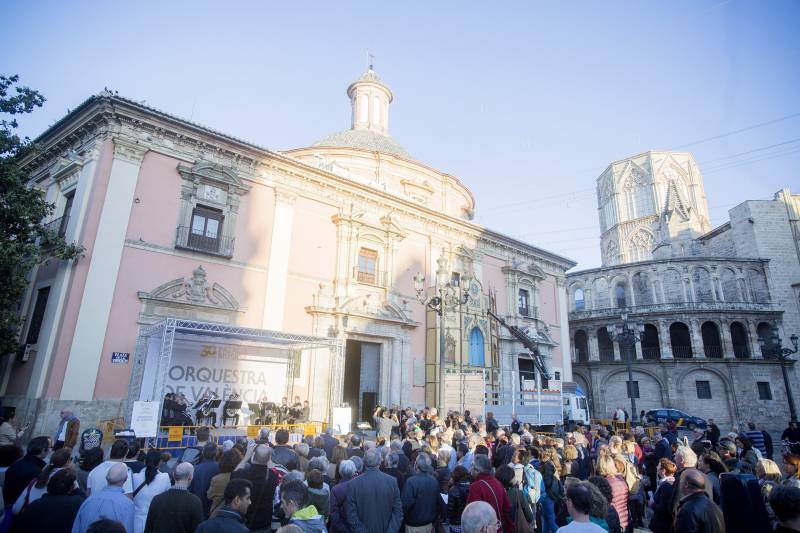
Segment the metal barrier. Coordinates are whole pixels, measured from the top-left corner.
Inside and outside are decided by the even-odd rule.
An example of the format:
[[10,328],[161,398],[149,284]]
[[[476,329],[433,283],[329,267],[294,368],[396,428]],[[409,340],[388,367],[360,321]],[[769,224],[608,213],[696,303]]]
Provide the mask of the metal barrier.
[[112,444],[115,439],[115,430],[121,430],[125,428],[124,424],[124,420],[121,416],[116,418],[98,421],[97,425],[103,435],[103,444]]
[[[327,422],[313,421],[307,423],[295,424],[254,425],[234,426],[225,426],[218,428],[210,428],[210,441],[220,445],[226,440],[236,440],[246,438],[256,439],[261,429],[268,429],[271,434],[280,429],[286,429],[290,434],[290,443],[299,442],[304,436],[320,434],[326,430],[328,426]],[[170,449],[192,447],[197,441],[195,433],[198,428],[207,426],[159,426],[159,436],[155,438],[155,449]],[[300,436],[299,440],[296,435]]]

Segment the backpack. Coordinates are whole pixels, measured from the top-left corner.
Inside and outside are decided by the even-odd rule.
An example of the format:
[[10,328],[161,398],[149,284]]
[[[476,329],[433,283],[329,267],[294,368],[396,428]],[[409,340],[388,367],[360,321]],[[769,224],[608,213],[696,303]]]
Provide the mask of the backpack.
[[523,492],[528,498],[531,505],[535,506],[538,502],[541,496],[542,476],[540,472],[531,465],[529,464],[524,466],[523,475]]
[[624,460],[624,469],[623,476],[630,493],[632,496],[639,493],[641,489],[641,476],[639,473],[637,468],[629,460]]

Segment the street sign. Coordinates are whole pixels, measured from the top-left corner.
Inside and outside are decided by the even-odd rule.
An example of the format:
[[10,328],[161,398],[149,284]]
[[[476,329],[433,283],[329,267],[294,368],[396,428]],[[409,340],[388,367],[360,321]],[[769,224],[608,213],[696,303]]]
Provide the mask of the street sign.
[[114,364],[128,364],[130,357],[130,353],[126,352],[113,352],[112,355],[111,362]]

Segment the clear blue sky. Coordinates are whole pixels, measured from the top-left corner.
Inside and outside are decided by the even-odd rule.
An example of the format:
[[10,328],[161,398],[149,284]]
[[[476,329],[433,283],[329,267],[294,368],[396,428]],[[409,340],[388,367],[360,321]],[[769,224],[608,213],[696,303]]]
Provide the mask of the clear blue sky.
[[578,260],[580,269],[599,265],[599,234],[594,189],[595,179],[610,162],[651,149],[669,149],[686,145],[700,162],[714,225],[725,221],[729,207],[747,199],[767,198],[786,185],[800,193],[800,115],[707,142],[696,141],[800,113],[800,1],[717,0],[661,2],[395,2],[5,2],[2,12],[0,72],[20,74],[25,83],[42,91],[48,99],[44,108],[24,120],[23,133],[34,137],[90,95],[108,86],[123,95],[273,149],[302,147],[350,125],[346,86],[363,72],[367,48],[375,54],[375,68],[396,94],[390,116],[390,132],[416,159],[459,177],[473,191],[477,202],[477,222]]

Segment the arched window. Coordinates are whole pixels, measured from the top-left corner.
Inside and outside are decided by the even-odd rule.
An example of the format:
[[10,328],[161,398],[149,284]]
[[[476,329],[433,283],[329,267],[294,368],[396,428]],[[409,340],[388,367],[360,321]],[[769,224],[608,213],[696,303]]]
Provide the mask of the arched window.
[[725,302],[739,302],[743,300],[739,297],[738,283],[735,272],[728,268],[724,268],[720,276],[720,280],[722,288],[722,295]]
[[613,343],[606,327],[602,327],[597,330],[597,334],[599,354],[600,361],[614,361],[614,348]]
[[612,240],[607,244],[606,251],[606,258],[605,265],[614,265],[618,264],[619,260],[619,255],[618,248],[616,242]]
[[752,301],[758,303],[768,303],[770,300],[769,290],[763,273],[757,270],[751,269],[747,271],[747,276],[750,283],[752,293]]
[[478,366],[482,367],[485,366],[484,347],[484,337],[481,331],[478,327],[474,327],[471,331],[470,335],[469,358],[469,366]]
[[662,280],[664,295],[666,301],[663,303],[682,303],[684,300],[683,283],[680,273],[674,269],[667,269],[662,275]]
[[594,281],[593,300],[594,302],[593,307],[599,309],[611,307],[609,300],[609,288],[608,283],[605,278],[598,278]]
[[632,262],[648,260],[652,258],[652,250],[654,247],[654,238],[649,232],[641,228],[629,241],[629,255],[628,260]]
[[575,358],[576,362],[588,362],[589,358],[588,340],[585,331],[581,330],[575,331],[574,340]]
[[615,287],[615,298],[616,306],[620,308],[624,308],[627,304],[626,299],[626,289],[624,283],[618,283]]
[[585,310],[585,303],[584,292],[582,288],[575,289],[574,298],[575,310]]
[[644,359],[660,359],[661,356],[660,351],[660,346],[659,335],[657,327],[652,324],[645,324],[645,328],[641,343],[642,353]]
[[701,268],[695,268],[693,274],[693,280],[695,291],[695,297],[697,302],[714,302],[711,277],[707,269]]
[[673,355],[676,358],[691,358],[693,355],[691,343],[691,336],[689,328],[686,324],[680,322],[676,322],[671,325],[669,330],[670,334],[670,339]]
[[732,322],[730,326],[730,331],[734,355],[737,358],[749,358],[750,356],[749,341],[747,332],[744,326],[739,322]]
[[637,305],[648,305],[653,303],[652,292],[651,286],[648,274],[647,272],[637,272],[632,278],[632,287]]
[[716,323],[708,321],[702,324],[701,329],[701,334],[703,342],[705,356],[708,358],[720,358],[723,356],[719,329]]

